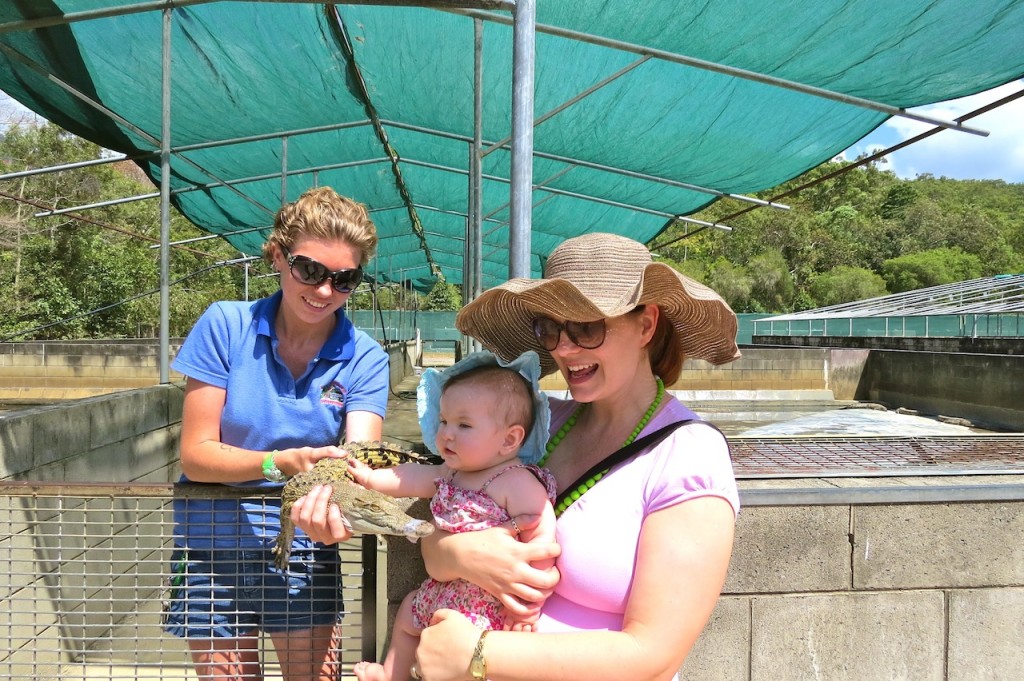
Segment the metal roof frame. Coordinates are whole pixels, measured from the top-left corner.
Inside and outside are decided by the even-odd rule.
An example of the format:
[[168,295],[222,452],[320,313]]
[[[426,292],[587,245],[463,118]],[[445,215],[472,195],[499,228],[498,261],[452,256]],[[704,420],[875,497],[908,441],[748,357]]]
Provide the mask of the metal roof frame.
[[839,319],[873,317],[902,317],[948,315],[1024,313],[1024,274],[1005,274],[936,286],[846,303],[790,314],[774,316],[762,321],[789,321],[817,319]]
[[[511,208],[509,276],[529,276],[530,191],[532,180],[532,156],[534,52],[536,4],[534,0],[477,0],[468,2],[437,0],[419,0],[414,2],[368,2],[364,4],[406,4],[440,8],[463,7],[497,8],[511,11],[514,37],[513,55],[512,132],[512,169],[510,186]],[[161,161],[160,204],[161,219],[160,240],[160,382],[169,382],[169,289],[170,157],[172,153],[187,163],[193,163],[179,151],[173,150],[170,143],[171,56],[171,9],[210,2],[217,0],[159,0],[152,2],[31,20],[12,22],[0,26],[0,33],[38,28],[138,12],[160,10],[163,16],[161,42],[163,84],[161,139],[156,138],[43,69],[36,62],[7,45],[0,44],[0,49],[13,58],[43,75],[92,107],[132,130],[158,148]],[[469,222],[478,234],[482,218],[476,213]],[[478,134],[474,142],[477,170],[481,153]],[[481,177],[471,172],[471,183],[478,187]],[[476,59],[480,58],[481,40],[477,40]],[[258,206],[272,216],[275,211],[265,206]],[[271,0],[278,2],[308,2],[308,0]],[[216,177],[208,170],[196,167],[207,176]],[[287,140],[287,135],[277,134],[268,136]],[[285,166],[281,174],[284,183],[288,170]],[[471,262],[474,252],[467,250],[466,254]],[[231,188],[229,181],[221,179],[222,185]]]
[[[775,323],[785,323],[788,335],[792,322],[806,322],[809,334],[815,321],[823,321],[849,320],[851,329],[854,319],[886,319],[886,333],[889,329],[889,319],[903,319],[912,318],[925,318],[925,336],[929,334],[928,317],[959,317],[961,330],[966,330],[968,317],[974,321],[970,326],[972,335],[977,332],[979,319],[997,320],[1000,324],[1007,317],[1017,321],[1018,330],[1020,317],[1024,312],[1024,274],[1004,274],[909,291],[789,314],[772,316],[754,320],[754,335],[762,335],[765,324],[773,336]],[[826,334],[827,326],[821,331]]]
[[[171,13],[173,9],[218,2],[214,0],[153,0],[98,9],[0,24],[0,34],[144,12],[162,12],[162,120],[160,137],[153,136],[58,78],[19,51],[0,43],[4,53],[50,80],[81,101],[129,129],[155,147],[149,154],[105,160],[101,162],[159,157],[161,166],[159,193],[127,197],[120,202],[159,197],[161,214],[160,297],[161,382],[168,381],[169,235],[170,197],[174,194],[220,186],[227,187],[271,217],[275,210],[232,188],[235,184],[281,177],[283,198],[289,175],[358,164],[390,162],[400,183],[400,163],[420,164],[440,170],[468,175],[470,203],[463,258],[469,264],[463,295],[469,300],[481,291],[482,225],[488,221],[509,225],[509,277],[530,276],[531,210],[555,194],[720,229],[728,227],[602,197],[545,186],[552,178],[536,183],[533,179],[533,157],[639,179],[763,206],[786,209],[785,205],[660,177],[533,150],[533,131],[537,125],[651,59],[689,66],[853,105],[893,116],[900,116],[972,134],[985,135],[984,131],[964,126],[960,120],[946,121],[918,115],[897,107],[801,83],[659,49],[536,22],[536,0],[351,0],[345,4],[422,6],[472,17],[476,35],[474,60],[476,64],[474,136],[470,139],[391,120],[374,119],[174,147],[170,141]],[[388,149],[385,128],[391,126],[455,138],[468,144],[469,172],[396,155],[298,170],[287,166],[287,142],[290,137],[326,130],[373,125]],[[537,32],[638,54],[640,58],[547,112],[534,117],[535,40]],[[484,21],[512,25],[512,135],[497,141],[484,141],[480,124],[480,72],[482,68],[482,26]],[[249,178],[220,178],[187,157],[186,152],[215,146],[278,138],[282,140],[282,171]],[[484,216],[480,198],[483,179],[509,183],[509,222],[491,220],[496,211]],[[172,192],[170,185],[170,158],[174,156],[217,181]],[[509,179],[483,175],[481,159],[500,148],[511,150],[511,173]],[[415,210],[441,210],[415,203],[404,193],[406,208],[419,234],[430,272],[437,272]],[[106,202],[37,214],[52,215],[111,204]],[[310,0],[255,0],[270,3],[324,4]],[[533,204],[532,190],[549,195]],[[87,164],[68,164],[38,171],[44,172]]]

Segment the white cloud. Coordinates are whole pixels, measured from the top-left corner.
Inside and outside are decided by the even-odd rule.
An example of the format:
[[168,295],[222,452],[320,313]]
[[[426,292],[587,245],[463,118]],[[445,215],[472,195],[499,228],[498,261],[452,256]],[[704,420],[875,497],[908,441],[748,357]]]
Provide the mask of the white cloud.
[[[1015,183],[1024,182],[1024,97],[964,122],[968,126],[988,131],[990,136],[984,137],[951,130],[945,130],[887,156],[888,168],[901,177],[910,179],[924,173],[958,179],[999,179]],[[894,117],[843,154],[849,160],[862,153],[876,151],[932,129],[931,125],[900,117]],[[1017,81],[976,95],[913,109],[917,113],[944,120],[950,120],[1021,90],[1024,86],[1024,81]]]

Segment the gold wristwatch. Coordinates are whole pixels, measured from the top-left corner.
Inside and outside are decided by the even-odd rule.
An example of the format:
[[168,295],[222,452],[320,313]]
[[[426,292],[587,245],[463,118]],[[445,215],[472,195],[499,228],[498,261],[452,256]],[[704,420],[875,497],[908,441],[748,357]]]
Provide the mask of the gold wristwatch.
[[486,662],[483,653],[485,639],[490,630],[484,630],[481,634],[474,650],[469,669],[474,681],[486,681],[487,677],[486,668]]

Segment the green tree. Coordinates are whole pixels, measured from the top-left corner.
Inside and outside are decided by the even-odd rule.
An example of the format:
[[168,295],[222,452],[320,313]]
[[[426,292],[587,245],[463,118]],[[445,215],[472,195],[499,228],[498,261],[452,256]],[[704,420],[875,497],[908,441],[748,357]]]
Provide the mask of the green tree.
[[884,200],[879,209],[879,216],[887,220],[898,219],[903,217],[908,207],[917,201],[920,192],[910,183],[902,182],[889,189]]
[[[672,224],[652,242],[663,262],[713,287],[739,312],[781,312],[818,306],[850,295],[859,300],[877,290],[880,275],[893,292],[994,274],[1024,272],[1024,185],[984,180],[960,181],[923,175],[913,180],[898,179],[881,161],[835,175],[844,164],[830,162],[758,195],[762,200],[780,195],[791,209],[756,208],[727,199],[712,202],[693,217],[730,226],[731,233],[680,222]],[[159,319],[158,287],[159,208],[155,201],[135,201],[90,210],[80,218],[73,215],[34,218],[36,212],[153,192],[153,186],[134,163],[121,162],[0,182],[0,296],[0,339],[16,333],[20,339],[156,335]],[[263,264],[225,266],[240,255],[225,239],[211,239],[173,247],[170,254],[170,335],[186,335],[200,314],[215,300],[264,297],[278,288],[278,277]],[[0,172],[4,173],[99,158],[105,151],[50,124],[12,126],[0,132]],[[426,298],[409,287],[393,283],[382,286],[363,285],[350,297],[350,309],[412,309],[459,306],[457,301],[437,285]],[[171,241],[180,241],[204,234],[172,210]]]
[[713,266],[707,284],[718,292],[729,304],[735,312],[746,312],[753,311],[748,308],[753,286],[751,278],[744,266],[737,265],[721,257]]
[[[38,218],[33,214],[47,208],[62,208],[152,192],[153,187],[137,167],[127,161],[79,169],[34,175],[0,183],[0,192],[11,199],[0,203],[0,270],[0,339],[16,335],[16,339],[153,336],[159,327],[159,252],[155,248],[160,224],[159,205],[154,201],[134,201],[90,210],[81,217],[71,214]],[[213,239],[172,249],[170,259],[171,299],[171,336],[184,335],[213,300],[242,298],[245,292],[241,268],[215,265],[239,255],[225,240]],[[102,158],[103,150],[50,124],[12,127],[0,134],[0,167],[5,172],[43,168],[70,162]],[[198,236],[202,233],[181,216],[171,212],[171,242]]]
[[791,310],[795,293],[794,279],[787,268],[787,263],[781,252],[772,250],[758,255],[751,259],[747,267],[752,284],[751,295],[751,303],[755,312],[783,312]]
[[828,272],[815,276],[810,284],[810,292],[813,297],[813,303],[815,307],[829,306],[887,295],[885,280],[876,273],[864,268],[841,265]]
[[953,248],[940,248],[911,254],[888,260],[883,265],[883,276],[890,292],[896,293],[978,278],[982,276],[982,263],[976,255],[965,253],[958,247]]
[[422,309],[428,311],[456,311],[460,309],[462,305],[462,300],[460,288],[448,283],[442,279],[436,283],[427,296]]

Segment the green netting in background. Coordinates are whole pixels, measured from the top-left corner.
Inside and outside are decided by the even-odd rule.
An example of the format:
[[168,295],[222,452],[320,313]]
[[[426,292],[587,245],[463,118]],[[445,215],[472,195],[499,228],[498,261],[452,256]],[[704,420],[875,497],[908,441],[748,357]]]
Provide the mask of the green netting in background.
[[[707,205],[717,195],[686,188],[697,185],[717,192],[750,193],[775,186],[840,153],[887,118],[878,111],[675,62],[664,53],[648,59],[631,50],[594,43],[607,38],[907,108],[999,86],[1024,74],[1024,2],[1017,0],[886,0],[681,3],[665,0],[632,3],[591,0],[538,0],[535,115],[541,117],[602,83],[586,97],[541,121],[535,130],[531,267],[539,275],[543,257],[568,236],[594,230],[615,231],[647,242],[664,229],[671,215],[687,215]],[[223,236],[244,253],[258,254],[267,227],[276,208],[314,184],[329,185],[370,205],[382,238],[378,258],[370,267],[382,281],[411,280],[420,288],[430,288],[438,271],[454,284],[463,281],[463,243],[469,206],[467,173],[473,129],[474,19],[464,12],[387,6],[251,2],[210,2],[171,9],[172,87],[173,202],[196,226]],[[133,155],[154,152],[161,127],[161,11],[149,11],[32,29],[16,22],[134,4],[129,0],[27,0],[0,5],[0,89],[50,120],[107,148]],[[505,14],[483,14],[483,139],[492,143],[510,136],[512,33]],[[486,155],[483,166],[484,288],[508,277],[509,153],[506,147]],[[114,119],[68,93],[62,81],[116,114]],[[138,162],[157,181],[159,166],[152,155]]]

